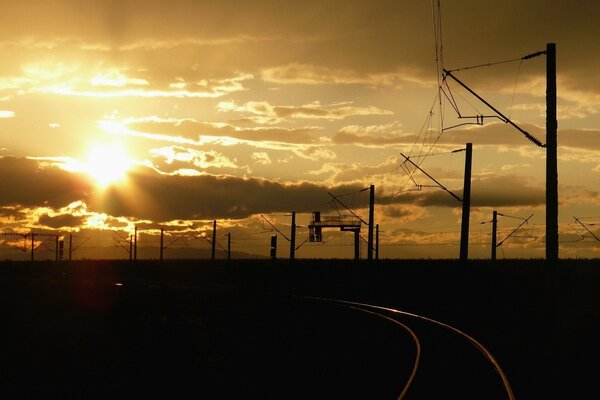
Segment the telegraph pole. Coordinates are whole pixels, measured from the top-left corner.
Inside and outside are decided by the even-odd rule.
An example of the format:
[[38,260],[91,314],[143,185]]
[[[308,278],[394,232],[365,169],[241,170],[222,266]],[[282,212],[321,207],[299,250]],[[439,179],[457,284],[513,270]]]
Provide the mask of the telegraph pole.
[[546,97],[546,129],[546,258],[547,262],[557,262],[559,257],[558,228],[558,181],[557,158],[557,116],[556,111],[557,107],[556,78],[556,47],[555,43],[548,43],[546,49],[546,78],[547,82]]
[[373,260],[373,248],[374,250],[373,241],[374,215],[374,195],[375,197],[374,189],[374,185],[370,185],[369,190],[370,188],[369,207],[369,213],[368,236],[368,243],[367,256],[368,260]]
[[375,249],[375,259],[378,260],[379,260],[379,224],[376,224],[376,230]]
[[164,228],[161,228],[160,233],[160,260],[162,263],[163,259],[163,255],[164,245],[163,247],[164,239]]
[[132,261],[133,247],[133,235],[129,235],[129,261]]
[[217,221],[215,220],[213,220],[213,228],[211,248],[211,260],[214,261],[215,261],[216,251],[216,227]]
[[34,244],[35,242],[34,237],[35,235],[32,230],[31,235],[31,262],[35,261],[34,260],[34,251],[35,249]]
[[465,163],[464,182],[462,212],[461,234],[460,247],[460,260],[464,262],[468,260],[468,249],[469,231],[470,209],[471,178],[472,156],[472,143],[466,143],[466,150]]
[[276,257],[277,251],[277,235],[273,235],[271,236],[270,245],[270,252],[271,260],[274,261],[276,260],[277,256]]
[[134,233],[133,253],[133,260],[136,261],[137,259],[137,243],[138,237],[137,230],[138,230],[137,226],[135,226]]
[[231,235],[230,231],[227,235],[228,239],[227,240],[227,261],[229,262],[231,259]]
[[361,230],[358,229],[354,230],[354,256],[355,261],[358,261],[360,258],[360,231]]
[[493,211],[492,228],[491,249],[491,259],[492,261],[496,261],[497,238],[497,211],[495,210]]
[[291,216],[291,222],[290,243],[290,260],[292,263],[295,259],[295,254],[296,224],[295,219],[296,221],[296,215],[295,211],[292,211]]
[[69,234],[69,261],[72,261],[72,234]]
[[55,236],[55,261],[58,262],[59,260],[59,236],[57,233]]

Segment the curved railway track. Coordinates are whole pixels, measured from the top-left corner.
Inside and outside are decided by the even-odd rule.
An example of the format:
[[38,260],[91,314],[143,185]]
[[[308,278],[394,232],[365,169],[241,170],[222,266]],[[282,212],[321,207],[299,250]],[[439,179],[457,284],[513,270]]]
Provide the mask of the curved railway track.
[[[411,374],[406,380],[397,399],[404,399],[431,398],[431,396],[443,396],[444,398],[515,399],[509,380],[498,362],[487,348],[470,335],[446,323],[420,315],[387,307],[357,302],[328,298],[305,296],[293,296],[298,299],[326,303],[371,314],[395,324],[410,334],[414,343],[416,351]],[[446,343],[452,343],[451,349],[443,346],[433,346],[438,354],[433,354],[423,357],[422,342],[432,343],[437,341],[442,341]],[[469,353],[468,349],[464,351],[464,346],[475,349],[481,357],[466,356],[459,360],[454,359],[452,365],[445,362],[444,357],[456,353],[464,355]],[[436,368],[419,368],[424,363],[434,363],[441,364],[441,368],[436,372]],[[461,378],[461,374],[465,374],[469,371],[475,371],[476,379],[473,375]],[[452,380],[460,380],[460,382],[448,383]],[[415,322],[420,333],[416,333]],[[489,374],[491,366],[494,374]],[[420,372],[424,375],[419,380]],[[440,385],[442,380],[445,385]]]

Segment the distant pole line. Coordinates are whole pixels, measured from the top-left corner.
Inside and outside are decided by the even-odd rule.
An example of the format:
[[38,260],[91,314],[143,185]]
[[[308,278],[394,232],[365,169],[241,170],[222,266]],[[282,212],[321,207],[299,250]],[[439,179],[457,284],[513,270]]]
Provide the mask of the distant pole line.
[[462,211],[460,256],[460,260],[464,262],[468,260],[469,225],[470,219],[471,193],[471,180],[472,158],[472,143],[466,143],[466,149],[465,164],[464,179],[463,192]]
[[160,231],[160,246],[159,259],[162,263],[163,259],[164,241],[164,228],[161,228]]
[[380,231],[379,228],[379,224],[376,224],[376,230],[375,249],[375,260],[379,260],[379,235]]
[[270,241],[270,256],[272,261],[275,261],[277,257],[277,235],[272,235]]
[[211,250],[210,257],[212,261],[215,261],[217,247],[217,219],[213,220],[213,239],[211,243]]
[[31,262],[34,262],[34,254],[35,246],[34,248],[35,238],[34,240],[35,235],[33,231],[31,233]]
[[231,233],[230,231],[227,235],[227,260],[230,261],[231,259]]
[[295,211],[291,211],[291,215],[290,242],[290,255],[289,257],[291,262],[295,261],[296,239],[296,215]]
[[353,252],[355,253],[354,256],[355,261],[359,261],[360,259],[360,230],[356,229],[358,230],[354,230],[354,247],[355,251]]
[[375,190],[374,185],[371,184],[369,188],[369,213],[368,236],[368,240],[367,257],[369,261],[373,259],[374,241],[373,233],[374,227],[374,212],[375,194]]
[[496,262],[497,235],[497,217],[498,213],[495,209],[493,212],[492,224],[491,251],[491,260]]
[[556,78],[556,45],[553,43],[547,43],[546,50],[546,146],[546,260],[549,262],[556,262],[559,258],[558,227],[558,180],[557,157],[557,101]]

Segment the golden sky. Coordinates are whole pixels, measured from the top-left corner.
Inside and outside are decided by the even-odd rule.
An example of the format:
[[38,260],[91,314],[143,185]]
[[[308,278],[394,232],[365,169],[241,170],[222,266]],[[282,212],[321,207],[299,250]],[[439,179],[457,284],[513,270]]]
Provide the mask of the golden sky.
[[[515,59],[545,49],[547,43],[557,43],[559,151],[559,236],[561,257],[597,257],[600,245],[573,217],[579,217],[591,231],[600,219],[600,92],[598,3],[593,1],[440,1],[371,1],[100,1],[52,1],[5,2],[0,18],[0,220],[3,232],[59,232],[87,242],[78,255],[127,257],[118,244],[138,225],[145,258],[157,258],[157,231],[167,229],[169,242],[187,234],[169,249],[171,257],[190,248],[209,248],[208,242],[193,236],[211,231],[213,218],[219,220],[218,242],[225,244],[227,232],[232,234],[233,250],[267,256],[271,231],[261,214],[287,234],[290,227],[289,211],[298,211],[298,243],[305,240],[311,210],[337,216],[328,193],[349,195],[340,199],[366,219],[368,194],[360,190],[374,183],[377,194],[376,221],[381,227],[380,258],[457,257],[461,205],[443,190],[425,187],[419,192],[401,167],[403,154],[416,157],[425,147],[431,154],[420,166],[454,192],[461,194],[465,152],[451,153],[473,142],[473,200],[470,256],[488,258],[492,210],[507,215],[499,220],[499,241],[512,231],[524,217],[534,214],[528,224],[501,247],[499,257],[544,257],[545,153],[508,124],[486,117],[484,126],[466,125],[439,133],[440,128],[462,123],[448,104],[438,105],[438,66],[451,69]],[[545,141],[545,55],[531,59],[454,72],[457,76],[530,133]],[[296,257],[353,257],[352,234],[327,230],[324,243],[302,245]],[[492,111],[456,85],[451,87],[463,115],[492,115]],[[0,258],[27,258],[22,239],[6,235],[0,244]],[[441,16],[442,35],[435,40],[433,14]],[[417,173],[417,185],[433,183]],[[280,237],[281,254],[287,254],[287,243]]]

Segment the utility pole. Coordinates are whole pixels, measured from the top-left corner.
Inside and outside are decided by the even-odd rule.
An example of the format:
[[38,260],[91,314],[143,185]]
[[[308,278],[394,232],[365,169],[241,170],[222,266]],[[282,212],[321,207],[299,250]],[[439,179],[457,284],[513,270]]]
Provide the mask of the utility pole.
[[274,261],[276,260],[277,256],[276,257],[277,251],[277,235],[273,235],[271,236],[270,245],[270,252],[271,260]]
[[546,78],[547,82],[546,95],[546,258],[547,262],[557,262],[559,257],[558,228],[558,181],[557,158],[557,117],[556,110],[557,106],[556,79],[556,47],[555,43],[548,43],[546,49]]
[[135,226],[134,233],[134,237],[133,256],[133,260],[136,261],[137,261],[137,245],[138,237],[137,230],[138,230],[137,226]]
[[376,224],[376,230],[375,249],[375,259],[378,260],[379,260],[379,224]]
[[231,259],[231,235],[230,231],[227,235],[228,239],[227,240],[227,261],[229,262]]
[[373,260],[373,248],[374,250],[373,241],[374,215],[374,197],[375,199],[374,185],[370,185],[369,210],[368,238],[368,243],[367,256],[368,260]]
[[132,261],[133,247],[133,235],[129,235],[129,261]]
[[73,250],[72,243],[72,234],[69,234],[69,261],[72,261],[72,248]]
[[213,220],[213,228],[211,248],[211,260],[214,261],[215,261],[216,251],[216,227],[217,221],[215,220]]
[[492,261],[496,261],[497,238],[497,212],[495,209],[493,212],[492,226],[491,251],[491,259]]
[[291,222],[290,243],[290,260],[292,263],[295,259],[295,253],[296,231],[296,215],[295,211],[292,211],[291,216]]
[[358,229],[354,230],[354,256],[355,261],[358,261],[360,258],[360,231],[361,230]]
[[161,228],[160,233],[160,260],[162,263],[163,259],[163,253],[164,245],[163,247],[164,239],[164,228]]
[[34,252],[35,248],[34,245],[35,241],[34,237],[35,235],[32,230],[31,235],[31,262],[35,261],[34,260]]
[[57,233],[55,236],[55,261],[58,262],[59,260],[59,236]]
[[462,206],[461,240],[460,241],[460,260],[464,262],[468,261],[468,249],[469,231],[470,209],[471,178],[472,156],[472,143],[466,143],[466,149],[465,164]]

